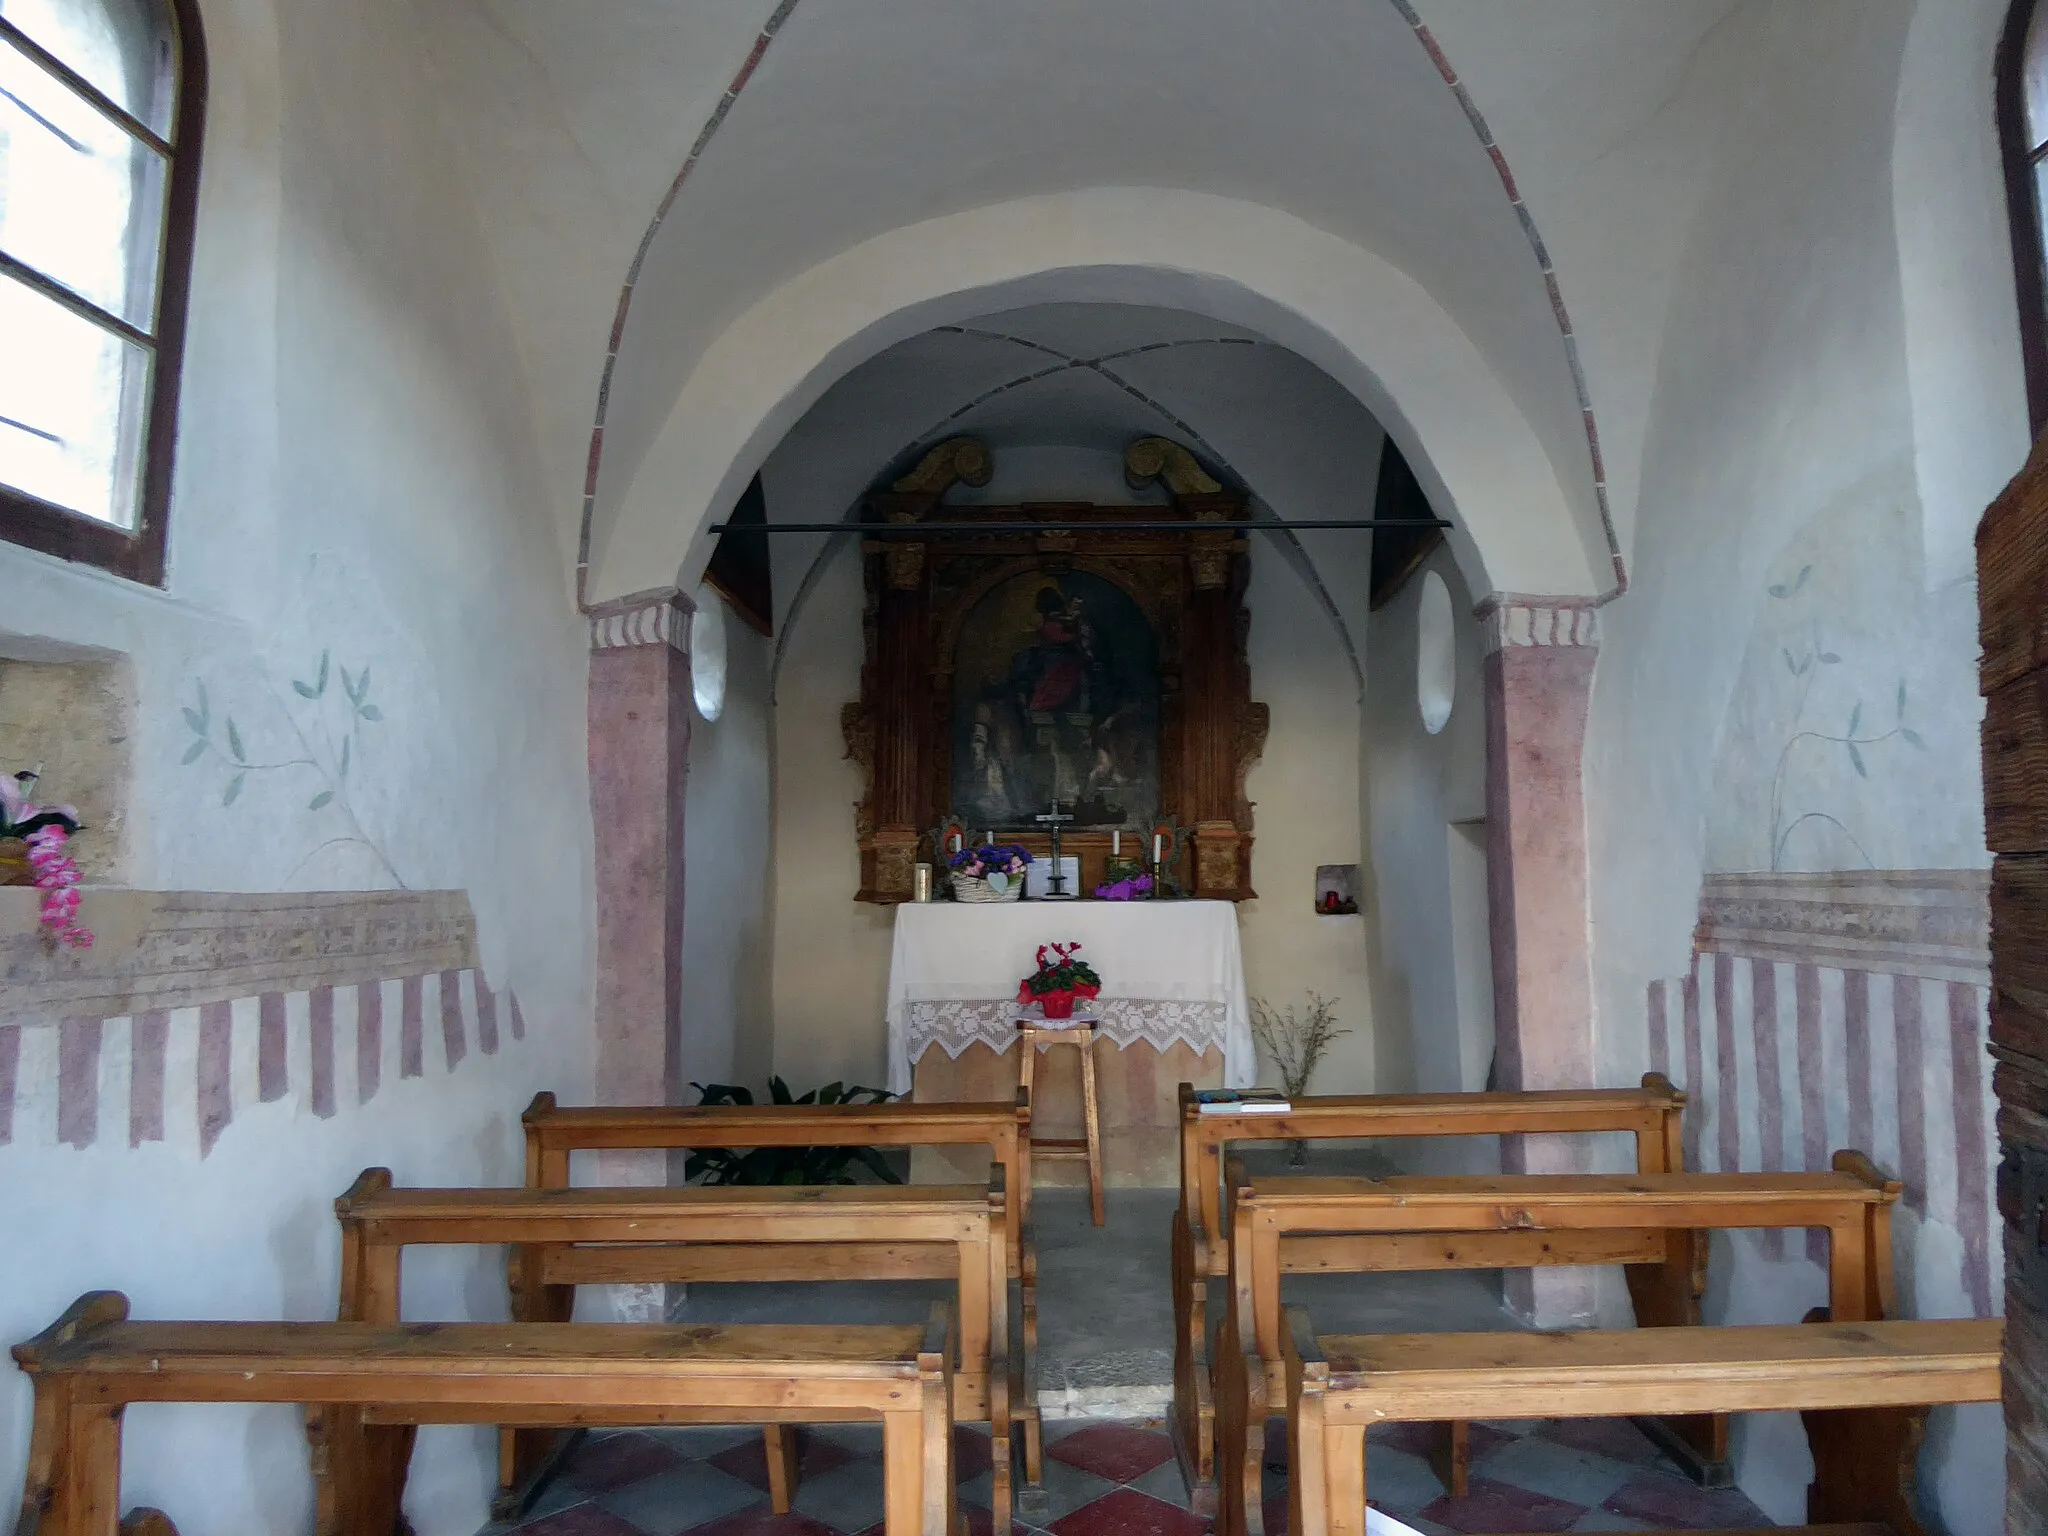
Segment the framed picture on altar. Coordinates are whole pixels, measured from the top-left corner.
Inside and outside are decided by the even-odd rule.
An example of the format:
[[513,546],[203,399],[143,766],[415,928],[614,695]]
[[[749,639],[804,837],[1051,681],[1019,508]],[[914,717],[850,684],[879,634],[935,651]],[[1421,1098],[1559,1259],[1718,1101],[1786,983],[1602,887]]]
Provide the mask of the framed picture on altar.
[[[1050,857],[1040,857],[1026,868],[1025,900],[1040,900],[1045,898],[1051,886],[1052,867]],[[1059,860],[1060,870],[1064,878],[1063,888],[1068,895],[1077,897],[1083,894],[1080,882],[1080,860],[1078,856],[1063,854]]]

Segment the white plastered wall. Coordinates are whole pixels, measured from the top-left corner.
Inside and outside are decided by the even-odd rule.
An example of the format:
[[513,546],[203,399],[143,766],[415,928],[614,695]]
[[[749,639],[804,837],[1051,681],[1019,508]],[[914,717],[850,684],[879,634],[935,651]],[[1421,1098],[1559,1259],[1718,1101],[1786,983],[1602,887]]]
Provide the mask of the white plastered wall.
[[[1627,1082],[1644,1068],[1646,984],[1687,974],[1702,873],[1725,870],[1885,868],[1976,868],[1984,863],[1977,772],[1974,592],[1968,578],[1973,512],[2023,457],[2027,440],[2008,403],[1958,430],[1938,379],[1971,375],[1971,391],[2017,387],[2013,339],[1976,313],[2000,301],[1948,292],[1956,326],[1935,323],[1928,280],[1937,228],[1946,272],[1996,272],[2003,213],[1972,204],[1989,132],[1989,62],[1901,77],[1914,6],[1890,3],[1740,6],[1716,43],[1717,75],[1702,86],[1728,103],[1668,310],[1646,429],[1632,591],[1607,609],[1586,752],[1602,1081]],[[1997,1410],[1937,1414],[1922,1461],[1922,1489],[1945,1528],[1964,1536],[2000,1529]],[[1746,1240],[1718,1244],[1708,1319],[1735,1322],[1799,1316],[1819,1273],[1801,1258],[1774,1262]],[[1796,1424],[1763,1416],[1744,1426],[1736,1458],[1742,1487],[1781,1520],[1801,1510],[1807,1462]],[[1968,1309],[1954,1287],[1953,1241],[1903,1218],[1895,1234],[1905,1303],[1925,1316]],[[1902,719],[1926,744],[1917,750],[1902,735],[1865,749],[1862,767],[1835,737],[1885,732]],[[1796,807],[1827,812],[1782,843],[1772,788]],[[1957,1126],[1941,1117],[1926,1127],[1951,1156]],[[1927,1061],[1948,1079],[1945,1043],[1928,1042]],[[1739,1097],[1718,1113],[1754,1119],[1753,1099]],[[1964,183],[1934,196],[1929,181],[1952,174]]]
[[[685,910],[682,969],[683,990],[680,1075],[682,1082],[746,1084],[759,1093],[771,1064],[774,1015],[770,1000],[772,937],[771,804],[772,782],[769,677],[772,643],[727,608],[725,698],[717,720],[692,719],[685,803]],[[699,602],[724,604],[709,588],[699,588]]]
[[[1484,850],[1486,709],[1481,680],[1481,625],[1471,617],[1472,598],[1449,548],[1440,546],[1370,619],[1367,643],[1367,690],[1362,728],[1369,906],[1376,1016],[1383,1065],[1377,1087],[1386,1092],[1470,1091],[1485,1087],[1492,1050],[1491,981],[1484,935],[1474,948],[1469,873],[1458,865],[1460,825],[1478,823]],[[1426,574],[1444,581],[1456,621],[1451,714],[1439,732],[1426,731],[1417,700],[1419,609]],[[1420,1165],[1440,1149],[1420,1147],[1402,1149]],[[1475,1149],[1462,1147],[1445,1156],[1456,1161]]]
[[[463,888],[475,907],[483,972],[519,998],[528,1034],[448,1075],[388,1083],[373,1102],[320,1121],[295,1094],[239,1113],[203,1161],[193,1144],[127,1145],[126,1125],[104,1114],[101,1139],[84,1150],[21,1139],[0,1149],[0,1227],[13,1260],[0,1280],[0,1336],[25,1339],[91,1287],[127,1290],[137,1316],[332,1317],[338,1278],[332,1201],[365,1164],[387,1164],[404,1183],[511,1183],[520,1176],[518,1112],[537,1088],[587,1098],[593,902],[584,736],[585,627],[571,608],[532,459],[522,372],[508,350],[492,265],[443,144],[437,100],[415,64],[409,6],[215,0],[204,6],[212,78],[166,592],[143,589],[0,545],[0,622],[9,631],[132,656],[137,675],[132,832],[137,885],[192,890]],[[235,1533],[302,1527],[311,1517],[304,1436],[295,1411],[145,1408],[130,1415],[124,1503],[161,1504],[186,1528]],[[475,1530],[493,1469],[484,1432],[434,1431],[416,1460],[408,1513],[422,1536]],[[410,1263],[406,1300],[420,1318],[503,1315],[502,1267],[478,1252]],[[0,1375],[0,1485],[20,1487],[28,1433],[26,1380]],[[359,721],[345,786],[336,783],[342,667],[378,717]],[[248,771],[230,804],[224,721],[231,714],[247,760],[319,762]],[[213,747],[186,764],[202,686]],[[316,702],[291,686],[315,681],[324,652],[331,682]],[[347,793],[314,808],[323,782]]]

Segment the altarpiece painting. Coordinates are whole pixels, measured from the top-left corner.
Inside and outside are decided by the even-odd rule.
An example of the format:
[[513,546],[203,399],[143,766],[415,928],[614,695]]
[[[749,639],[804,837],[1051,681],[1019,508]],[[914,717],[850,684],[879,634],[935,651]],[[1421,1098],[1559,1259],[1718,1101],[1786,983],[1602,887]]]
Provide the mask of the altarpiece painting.
[[[946,505],[953,483],[986,484],[991,468],[986,447],[963,437],[935,447],[911,474],[869,497],[865,519],[905,534],[864,540],[865,648],[861,699],[845,709],[846,740],[866,779],[856,818],[864,902],[910,900],[915,863],[942,858],[937,829],[954,824],[1047,852],[1041,817],[1057,802],[1064,817],[1063,852],[1080,856],[1084,891],[1103,878],[1114,841],[1122,836],[1126,854],[1144,853],[1158,827],[1175,828],[1172,883],[1187,894],[1235,900],[1251,896],[1252,811],[1243,783],[1266,738],[1266,708],[1251,701],[1244,594],[1250,571],[1242,499],[1211,480],[1182,448],[1163,439],[1140,439],[1125,456],[1131,484],[1164,481],[1171,505],[1030,504],[1006,507]],[[993,525],[988,533],[904,536],[919,521]]]

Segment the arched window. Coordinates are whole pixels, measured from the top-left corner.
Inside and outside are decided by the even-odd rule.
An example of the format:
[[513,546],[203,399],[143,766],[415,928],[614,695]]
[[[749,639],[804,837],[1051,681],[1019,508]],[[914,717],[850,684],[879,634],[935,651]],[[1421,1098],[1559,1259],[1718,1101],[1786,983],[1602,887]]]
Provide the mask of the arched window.
[[0,0],[0,536],[66,558],[87,561],[140,581],[161,582],[195,204],[204,81],[202,49],[194,0]]
[[2036,434],[2048,426],[2048,258],[2048,237],[2044,237],[2044,216],[2048,216],[2048,24],[2035,0],[2016,0],[2009,14],[1996,65],[1997,114],[2005,161],[2014,246],[2022,342],[2031,420]]

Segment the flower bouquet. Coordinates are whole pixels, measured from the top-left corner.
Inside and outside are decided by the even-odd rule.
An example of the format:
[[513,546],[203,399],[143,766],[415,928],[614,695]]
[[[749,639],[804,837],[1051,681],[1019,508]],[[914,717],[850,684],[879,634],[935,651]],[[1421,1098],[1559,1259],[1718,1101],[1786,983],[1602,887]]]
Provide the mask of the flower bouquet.
[[90,948],[95,936],[77,923],[80,873],[75,862],[64,850],[70,836],[81,828],[75,808],[68,806],[39,806],[29,800],[39,775],[25,771],[11,776],[0,774],[0,885],[35,885],[43,891],[41,920],[53,939],[75,948]]
[[1101,988],[1100,978],[1088,963],[1074,958],[1082,946],[1076,942],[1038,947],[1036,954],[1037,970],[1020,983],[1017,999],[1019,1005],[1037,1004],[1046,1020],[1070,1019],[1076,1000],[1089,1001],[1099,995]]
[[986,844],[975,848],[963,848],[952,855],[949,861],[955,898],[960,901],[985,903],[1018,900],[1023,893],[1026,868],[1032,863],[1032,855],[1021,846]]
[[1098,900],[1123,901],[1150,899],[1154,890],[1154,879],[1139,860],[1113,857],[1106,864],[1106,879],[1094,889],[1093,894]]

